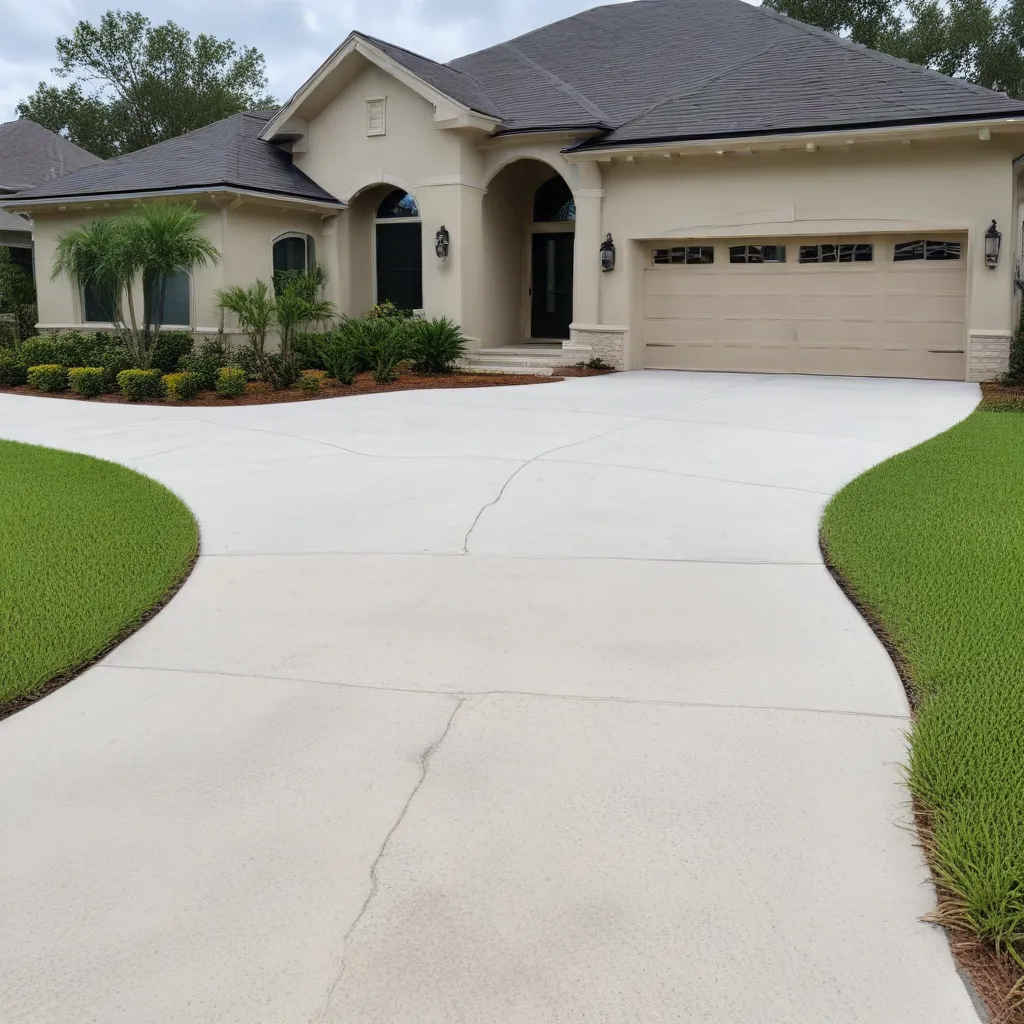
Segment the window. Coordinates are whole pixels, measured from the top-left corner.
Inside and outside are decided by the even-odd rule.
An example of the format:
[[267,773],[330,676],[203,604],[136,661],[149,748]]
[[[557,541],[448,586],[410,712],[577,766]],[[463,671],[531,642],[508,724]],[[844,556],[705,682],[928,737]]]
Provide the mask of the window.
[[[177,272],[165,278],[147,274],[144,284],[145,290],[145,318],[147,323],[176,326],[189,326],[191,321],[190,308],[190,278],[186,272]],[[160,288],[162,282],[163,287],[162,306],[158,308],[157,304],[160,300]]]
[[800,264],[815,263],[832,263],[873,262],[873,245],[869,243],[842,243],[834,244],[800,245],[799,250],[799,260]]
[[772,244],[768,245],[756,244],[758,245],[745,245],[731,246],[729,250],[730,258],[730,263],[743,264],[784,263],[786,259],[786,246]]
[[12,246],[8,249],[12,262],[31,277],[33,273],[33,251],[30,247]]
[[114,323],[116,302],[113,288],[97,283],[89,283],[83,290],[83,322],[92,323]]
[[690,264],[705,265],[714,263],[714,248],[710,246],[683,246],[663,249],[657,249],[653,251],[653,261],[656,265],[679,264]]
[[291,271],[301,273],[305,273],[315,266],[315,243],[311,236],[304,234],[292,234],[277,239],[273,245],[273,274],[276,279],[280,273]]
[[394,190],[386,196],[379,206],[377,212],[377,219],[408,218],[421,216],[418,205],[414,197],[410,194],[401,190]]
[[541,185],[535,192],[534,199],[533,221],[537,223],[571,222],[576,220],[576,209],[573,194],[562,177],[556,174]]
[[367,136],[382,136],[386,134],[385,115],[385,108],[386,100],[381,98],[367,100]]
[[928,260],[961,260],[961,242],[934,240],[915,240],[894,244],[893,262]]

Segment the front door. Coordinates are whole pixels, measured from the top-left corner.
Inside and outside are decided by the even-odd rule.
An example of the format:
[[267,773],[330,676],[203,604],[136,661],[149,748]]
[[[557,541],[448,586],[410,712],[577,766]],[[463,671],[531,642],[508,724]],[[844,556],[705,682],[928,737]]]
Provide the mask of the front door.
[[531,334],[532,338],[557,339],[569,339],[569,327],[572,320],[574,235],[571,231],[558,233],[537,233],[532,236],[532,271]]
[[376,225],[376,243],[377,303],[391,302],[402,311],[421,309],[423,305],[422,280],[422,226],[419,222],[405,223],[396,221]]

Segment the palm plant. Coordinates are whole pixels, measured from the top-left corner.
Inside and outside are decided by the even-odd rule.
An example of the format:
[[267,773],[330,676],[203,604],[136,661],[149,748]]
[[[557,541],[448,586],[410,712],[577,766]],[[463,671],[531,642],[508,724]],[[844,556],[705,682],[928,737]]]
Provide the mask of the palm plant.
[[[95,220],[59,235],[51,278],[67,275],[80,289],[96,288],[113,299],[112,320],[124,346],[138,366],[146,368],[150,365],[160,327],[166,281],[173,274],[218,262],[219,254],[215,245],[199,231],[204,215],[195,205],[161,201],[136,207],[133,211],[114,217]],[[134,289],[140,275],[147,290],[152,289],[150,302],[145,303],[141,322],[135,306]]]
[[217,303],[220,310],[234,314],[240,330],[248,337],[250,362],[257,375],[262,378],[266,376],[266,339],[275,322],[276,306],[268,285],[262,281],[258,280],[248,288],[236,286],[217,291]]

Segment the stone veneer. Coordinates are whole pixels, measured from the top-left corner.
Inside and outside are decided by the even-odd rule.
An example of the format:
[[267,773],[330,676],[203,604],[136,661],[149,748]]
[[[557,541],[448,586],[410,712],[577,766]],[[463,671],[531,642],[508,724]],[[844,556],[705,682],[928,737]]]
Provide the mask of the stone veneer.
[[570,343],[563,348],[565,362],[585,361],[591,358],[599,358],[617,370],[627,369],[627,354],[628,328],[602,325],[573,324],[570,328]]
[[970,334],[969,341],[967,367],[967,380],[974,382],[997,380],[1008,368],[1010,338],[1008,334],[979,332]]

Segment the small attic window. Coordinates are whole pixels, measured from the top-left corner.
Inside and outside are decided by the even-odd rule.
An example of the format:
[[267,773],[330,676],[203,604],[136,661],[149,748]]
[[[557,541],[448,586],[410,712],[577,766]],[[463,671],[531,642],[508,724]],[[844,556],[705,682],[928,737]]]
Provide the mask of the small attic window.
[[367,99],[367,136],[382,136],[386,134],[385,125],[385,98]]

